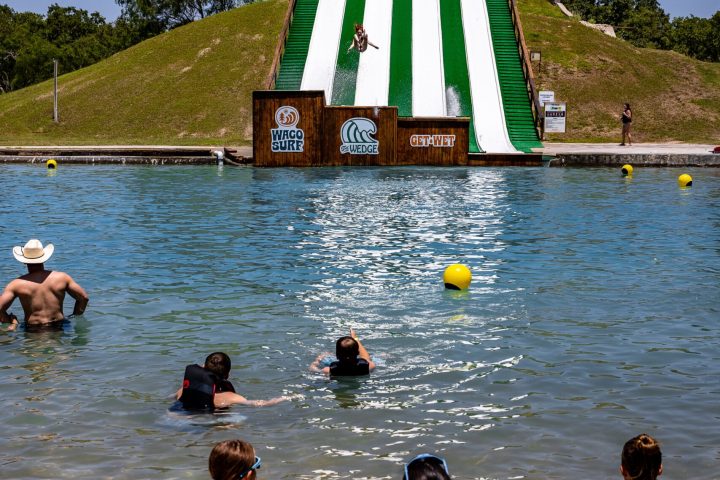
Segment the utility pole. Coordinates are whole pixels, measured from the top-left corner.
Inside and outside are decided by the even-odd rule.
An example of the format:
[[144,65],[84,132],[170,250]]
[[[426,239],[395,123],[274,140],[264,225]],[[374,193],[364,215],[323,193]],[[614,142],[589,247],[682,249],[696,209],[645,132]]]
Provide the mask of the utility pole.
[[54,72],[54,108],[53,119],[55,123],[59,123],[58,114],[58,78],[57,80],[58,74],[58,60],[53,58]]

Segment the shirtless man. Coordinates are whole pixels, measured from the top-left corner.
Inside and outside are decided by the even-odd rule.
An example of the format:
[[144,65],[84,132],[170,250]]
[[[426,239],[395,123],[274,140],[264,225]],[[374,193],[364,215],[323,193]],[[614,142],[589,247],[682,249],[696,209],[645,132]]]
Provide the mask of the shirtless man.
[[348,54],[353,48],[358,50],[361,53],[366,51],[369,44],[376,49],[379,49],[379,47],[370,42],[368,38],[368,35],[364,28],[363,24],[354,24],[355,32],[351,43],[347,50]]
[[75,299],[75,303],[72,315],[82,315],[86,308],[89,298],[85,290],[64,272],[44,270],[44,264],[54,252],[54,246],[50,244],[44,247],[38,239],[30,239],[23,248],[18,246],[13,248],[13,254],[18,261],[27,265],[28,273],[10,282],[0,296],[0,322],[11,324],[8,330],[16,330],[18,323],[17,316],[6,311],[18,296],[24,311],[25,323],[30,326],[40,326],[47,325],[64,320],[63,303],[66,292]]

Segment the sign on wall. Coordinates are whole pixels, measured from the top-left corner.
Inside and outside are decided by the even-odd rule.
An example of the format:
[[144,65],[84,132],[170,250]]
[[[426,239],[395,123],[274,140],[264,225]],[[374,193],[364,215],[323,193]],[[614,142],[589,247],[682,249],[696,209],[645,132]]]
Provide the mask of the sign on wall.
[[456,135],[429,135],[415,134],[410,137],[410,145],[413,147],[426,147],[449,148],[455,147]]
[[545,103],[545,118],[544,129],[545,133],[565,133],[566,129],[566,102],[557,102],[553,103]]
[[278,128],[271,129],[271,151],[274,152],[294,153],[303,152],[305,135],[303,130],[296,127],[300,120],[300,115],[297,109],[291,106],[280,106],[275,113],[275,118]]
[[542,107],[547,103],[551,103],[555,102],[555,98],[554,91],[539,91],[538,93],[538,97],[541,107]]
[[373,137],[377,132],[377,125],[370,119],[362,117],[353,117],[344,122],[340,130],[341,141],[340,154],[371,155],[378,155],[379,149],[379,141]]

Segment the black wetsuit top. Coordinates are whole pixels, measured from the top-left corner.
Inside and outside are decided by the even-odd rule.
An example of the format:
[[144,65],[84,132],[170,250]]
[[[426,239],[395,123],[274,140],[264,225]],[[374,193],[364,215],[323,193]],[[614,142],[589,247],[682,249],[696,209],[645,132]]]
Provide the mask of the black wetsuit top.
[[358,376],[370,374],[369,363],[363,359],[358,359],[357,363],[353,364],[337,361],[330,363],[330,376]]
[[628,123],[632,123],[631,113],[630,112],[630,116],[624,113],[623,111],[622,119],[622,123],[626,124]]
[[184,408],[194,410],[214,410],[214,397],[219,381],[216,375],[202,367],[194,364],[186,367],[184,376],[182,393],[180,399]]

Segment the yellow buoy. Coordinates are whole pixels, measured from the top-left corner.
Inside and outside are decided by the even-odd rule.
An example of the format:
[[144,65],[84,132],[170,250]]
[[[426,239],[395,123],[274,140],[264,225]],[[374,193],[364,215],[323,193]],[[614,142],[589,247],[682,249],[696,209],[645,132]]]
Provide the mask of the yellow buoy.
[[54,159],[49,159],[48,161],[47,159],[46,165],[48,169],[56,169],[57,167],[57,161]]
[[472,274],[467,266],[460,264],[452,264],[445,269],[443,279],[446,289],[463,290],[468,288],[471,282]]
[[678,177],[678,183],[680,187],[691,187],[693,182],[693,181],[692,177],[688,174],[683,174]]
[[633,173],[633,169],[632,165],[628,164],[624,164],[621,170],[623,175],[626,176],[632,176]]

